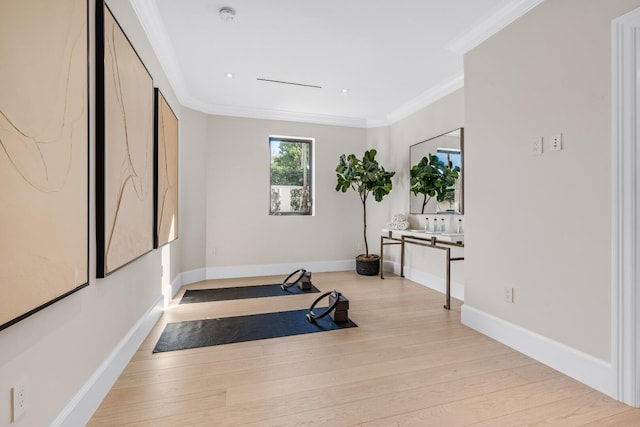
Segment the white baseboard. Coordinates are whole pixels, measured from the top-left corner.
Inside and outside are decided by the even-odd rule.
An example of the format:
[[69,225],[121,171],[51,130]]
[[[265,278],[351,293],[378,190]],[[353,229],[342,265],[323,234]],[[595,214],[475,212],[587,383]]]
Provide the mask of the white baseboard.
[[206,268],[202,268],[198,269],[182,272],[178,274],[177,278],[179,278],[180,285],[178,286],[178,290],[182,286],[188,284],[194,283],[206,280]]
[[327,272],[355,270],[355,260],[320,261],[277,264],[247,265],[232,266],[210,267],[184,272],[179,274],[181,286],[209,279],[217,279],[247,277],[267,276],[274,275],[286,275],[298,269],[303,268],[312,272]]
[[[404,272],[404,277],[414,282],[444,294],[446,293],[446,285],[445,278],[440,276],[434,275],[418,269],[409,267],[405,265]],[[456,299],[464,302],[464,285],[460,283],[452,281],[451,284],[451,296]],[[393,273],[399,275],[400,273],[400,264],[396,262],[385,262],[384,266],[385,270],[383,271],[393,271]]]
[[611,363],[599,359],[541,335],[469,306],[466,304],[462,306],[461,318],[463,324],[484,334],[540,362],[609,396],[613,396],[613,380]]
[[[179,273],[174,279],[171,284],[170,286],[171,294],[169,299],[172,299],[177,293],[184,284],[184,280],[186,276],[182,275],[186,273]],[[194,280],[196,281],[200,281],[204,279],[197,279],[199,280]],[[194,282],[189,282],[192,283]]]
[[86,425],[132,357],[160,317],[164,308],[164,298],[161,294],[156,301],[124,337],[75,395],[51,424],[51,426],[66,426],[73,427]]

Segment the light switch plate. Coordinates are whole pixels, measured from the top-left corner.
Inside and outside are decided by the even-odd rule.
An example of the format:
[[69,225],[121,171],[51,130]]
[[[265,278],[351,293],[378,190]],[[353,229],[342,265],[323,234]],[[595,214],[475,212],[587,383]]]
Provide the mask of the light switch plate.
[[536,137],[531,140],[531,154],[534,155],[541,155],[543,152],[543,138],[541,137]]
[[504,298],[505,302],[509,303],[513,303],[513,288],[509,287],[505,287],[504,290]]
[[561,151],[562,149],[562,135],[563,134],[559,133],[554,135],[551,138],[551,145],[550,150],[553,151]]
[[12,397],[12,421],[16,421],[26,412],[27,402],[27,386],[26,379],[19,380],[19,382],[15,384],[11,391]]

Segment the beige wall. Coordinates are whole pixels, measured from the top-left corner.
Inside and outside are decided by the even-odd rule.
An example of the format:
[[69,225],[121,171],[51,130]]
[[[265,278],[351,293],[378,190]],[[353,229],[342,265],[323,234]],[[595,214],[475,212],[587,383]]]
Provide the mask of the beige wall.
[[181,257],[180,273],[204,268],[206,264],[205,257],[206,249],[205,240],[206,218],[206,182],[208,137],[207,136],[207,115],[187,108],[183,106],[180,127],[180,167],[179,196],[180,204],[179,223],[180,236],[178,241]]
[[[302,269],[308,261],[354,260],[357,253],[357,245],[362,239],[361,210],[356,192],[341,193],[335,192],[336,180],[335,170],[341,153],[364,153],[366,133],[365,129],[219,116],[209,116],[208,121],[205,192],[206,196],[206,265],[211,268],[233,266],[299,263]],[[269,216],[270,195],[269,188],[269,135],[292,136],[314,138],[315,216]]]
[[[464,126],[464,89],[460,89],[390,126],[368,129],[367,134],[367,147],[378,149],[378,160],[388,170],[396,171],[393,181],[393,191],[379,204],[372,204],[368,237],[371,242],[375,242],[373,248],[375,253],[379,253],[380,229],[384,227],[394,214],[401,213],[407,214],[409,210],[410,181],[409,146]],[[413,271],[407,277],[423,282],[431,279],[427,275],[434,275],[443,278],[445,273],[444,256],[440,251],[410,245],[407,250],[406,265]],[[453,263],[452,268],[452,281],[464,285],[464,263]],[[425,215],[410,215],[410,228],[423,229]],[[384,259],[399,263],[399,249],[389,245]]]
[[[95,271],[95,160],[95,142],[94,109],[92,105],[91,110],[90,161],[90,285],[70,296],[0,332],[0,426],[20,425],[49,426],[148,310],[161,298],[162,286],[170,282],[179,272],[180,259],[175,242],[150,253],[104,279],[96,280]],[[180,107],[127,0],[114,0],[107,2],[154,78],[154,84],[159,88],[180,117]],[[27,410],[19,423],[11,424],[10,388],[23,378],[27,380]],[[90,102],[95,102],[94,59],[94,20],[89,20],[91,79]],[[95,2],[89,2],[92,17]],[[164,277],[161,276],[161,267],[164,263]]]
[[[466,182],[466,275],[465,304],[471,307],[605,361],[611,359],[610,210],[610,63],[610,27],[612,19],[640,5],[639,0],[594,1],[563,0],[545,2],[465,56]],[[549,152],[550,135],[563,133],[563,151]],[[531,139],[544,136],[544,155],[531,156]],[[510,304],[503,300],[504,287],[513,287],[515,303]],[[496,203],[496,193],[501,195],[502,203]]]

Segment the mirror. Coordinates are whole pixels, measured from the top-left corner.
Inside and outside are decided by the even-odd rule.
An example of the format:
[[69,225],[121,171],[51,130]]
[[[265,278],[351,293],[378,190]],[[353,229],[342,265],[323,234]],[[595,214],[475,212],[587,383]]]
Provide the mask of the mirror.
[[410,169],[419,164],[424,157],[428,159],[430,154],[435,156],[446,165],[451,165],[452,169],[459,168],[458,176],[453,185],[449,186],[452,191],[448,192],[444,201],[438,201],[436,197],[418,193],[416,196],[410,188],[410,214],[463,214],[463,196],[464,192],[463,177],[463,146],[464,134],[463,127],[444,134],[410,146]]

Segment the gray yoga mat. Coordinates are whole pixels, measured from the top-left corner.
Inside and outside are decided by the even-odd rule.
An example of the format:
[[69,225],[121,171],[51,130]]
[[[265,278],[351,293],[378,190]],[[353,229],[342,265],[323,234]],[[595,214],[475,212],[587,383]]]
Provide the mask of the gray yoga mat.
[[[313,324],[306,319],[307,309],[289,311],[190,321],[177,322],[167,324],[158,341],[153,351],[153,353],[209,346],[305,334],[357,327],[353,321],[341,322],[334,322],[329,315],[319,319]],[[316,312],[321,313],[325,308],[318,308]]]
[[237,287],[187,290],[180,302],[181,304],[216,301],[256,298],[277,296],[294,295],[320,292],[316,287],[312,285],[312,289],[307,291],[301,290],[297,285],[284,290],[281,289],[281,284],[269,284],[265,285],[257,285]]

